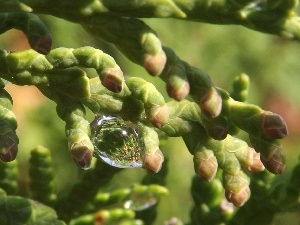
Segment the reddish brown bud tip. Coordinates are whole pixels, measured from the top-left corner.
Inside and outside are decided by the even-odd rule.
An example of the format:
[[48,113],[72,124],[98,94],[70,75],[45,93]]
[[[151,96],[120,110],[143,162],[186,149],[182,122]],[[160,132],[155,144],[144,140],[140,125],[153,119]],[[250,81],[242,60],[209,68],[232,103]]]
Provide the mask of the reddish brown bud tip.
[[73,159],[77,166],[83,169],[89,169],[91,166],[92,157],[93,155],[91,151],[85,146],[80,143],[74,143],[71,150],[70,149],[70,153]]
[[18,143],[9,136],[11,135],[9,132],[3,135],[0,135],[0,159],[5,162],[9,162],[14,160],[16,158],[18,150]]
[[210,137],[211,137],[216,140],[223,140],[227,137],[228,133],[228,129],[223,127],[210,127],[206,129]]
[[158,149],[152,154],[146,154],[144,165],[145,168],[152,172],[157,173],[161,170],[162,164],[164,160],[164,157],[160,149]]
[[152,125],[158,128],[160,128],[165,124],[166,124],[169,118],[169,109],[167,105],[163,105],[165,106],[159,106],[150,108],[150,110],[148,116],[149,121],[153,124]]
[[214,87],[210,87],[212,88],[208,89],[204,96],[201,99],[199,103],[199,105],[201,109],[202,112],[209,117],[213,118],[218,116],[221,112],[222,108],[222,99],[221,97]]
[[267,170],[272,173],[276,175],[279,175],[283,173],[285,169],[285,165],[284,158],[283,159],[282,155],[274,154],[268,159],[264,159],[262,158],[261,160]]
[[18,152],[18,145],[14,142],[12,140],[12,142],[9,147],[8,146],[5,152],[1,152],[0,155],[0,159],[4,162],[9,162],[13,161],[16,157]]
[[156,76],[161,74],[165,66],[166,62],[166,56],[164,51],[162,49],[161,51],[156,54],[157,55],[146,54],[144,60],[144,67],[150,75]]
[[205,120],[204,123],[205,128],[210,137],[211,137],[216,140],[223,140],[227,137],[228,131],[228,122],[226,118],[222,116],[212,120]]
[[264,133],[267,137],[269,137],[273,139],[281,139],[287,136],[288,134],[288,129],[286,124],[282,117],[277,114],[270,112],[267,111],[263,113],[261,117],[262,122],[261,122]]
[[175,89],[175,88],[168,84],[167,85],[167,91],[170,97],[174,98],[175,100],[180,101],[184,99],[189,93],[190,91],[190,86],[188,82],[185,82],[179,89]]
[[[255,152],[253,148],[253,163],[245,168],[246,169],[249,171],[255,172],[259,172],[264,170],[265,167],[264,166],[260,158],[260,153]],[[252,149],[251,147],[250,149]]]
[[226,189],[225,195],[228,201],[234,204],[236,207],[240,207],[244,205],[248,200],[250,198],[251,192],[248,186],[245,187],[245,188],[238,193],[235,193],[231,191],[227,190]]
[[194,167],[195,171],[200,177],[206,181],[212,181],[215,177],[217,172],[218,166],[217,160],[216,158],[210,150],[203,152],[197,152],[194,157]]
[[102,76],[103,78],[101,80],[102,85],[108,89],[109,90],[115,93],[119,93],[123,88],[124,84],[124,80],[123,73],[119,67],[114,67],[116,68],[109,68],[102,71]]
[[44,54],[48,54],[50,52],[52,44],[52,37],[50,33],[48,33],[43,36],[30,36],[29,39],[30,46],[39,53]]

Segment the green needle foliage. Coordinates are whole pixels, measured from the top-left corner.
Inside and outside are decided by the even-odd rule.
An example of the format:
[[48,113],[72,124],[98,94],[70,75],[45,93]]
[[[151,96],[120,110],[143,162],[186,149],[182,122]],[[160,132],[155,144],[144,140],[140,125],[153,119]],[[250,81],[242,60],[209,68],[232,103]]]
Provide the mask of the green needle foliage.
[[[194,203],[188,224],[252,224],[271,224],[276,213],[300,211],[299,162],[293,170],[288,182],[273,185],[274,177],[283,173],[286,166],[285,154],[280,141],[288,135],[288,129],[283,117],[247,102],[250,79],[244,72],[234,79],[232,91],[227,91],[215,85],[209,74],[181,59],[172,48],[163,45],[156,32],[142,18],[176,18],[182,20],[224,25],[235,24],[264,33],[277,35],[289,39],[300,40],[300,18],[296,14],[297,0],[240,1],[236,0],[211,1],[205,0],[82,0],[78,1],[66,0],[0,0],[0,34],[14,28],[24,32],[32,49],[12,52],[0,48],[0,218],[1,224],[32,224],[111,225],[152,224],[158,212],[156,205],[160,198],[169,192],[165,187],[167,170],[162,143],[167,137],[181,137],[193,159],[195,175],[192,179],[191,193]],[[47,148],[39,146],[32,150],[30,161],[30,196],[18,196],[16,155],[18,151],[17,120],[12,111],[13,100],[4,88],[8,82],[18,85],[34,85],[44,95],[55,103],[57,116],[65,122],[65,131],[69,154],[79,168],[83,169],[81,179],[63,196],[55,191],[55,173],[50,152]],[[61,47],[52,49],[52,35],[38,15],[44,14],[63,19],[80,25],[95,39],[112,44],[134,63],[141,66],[151,75],[161,78],[166,84],[166,90],[171,100],[166,100],[161,90],[144,78],[133,76],[124,76],[122,70],[113,57],[96,48],[89,46],[74,48]],[[115,176],[126,167],[142,167],[148,172],[140,184],[114,190],[106,190]],[[171,225],[184,223],[175,217],[164,223]],[[89,122],[87,108],[96,119]],[[248,139],[236,135],[240,131],[246,132]],[[90,68],[98,74],[97,78],[90,75]]]

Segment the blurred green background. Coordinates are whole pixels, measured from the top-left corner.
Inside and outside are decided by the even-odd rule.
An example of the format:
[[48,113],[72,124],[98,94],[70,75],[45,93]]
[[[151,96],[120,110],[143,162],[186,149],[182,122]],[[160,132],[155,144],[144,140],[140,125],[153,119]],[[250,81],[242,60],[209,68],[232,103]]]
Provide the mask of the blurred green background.
[[[230,91],[233,78],[243,72],[250,76],[251,84],[249,102],[257,104],[263,108],[278,113],[286,120],[290,132],[289,137],[282,142],[287,154],[287,168],[285,173],[277,178],[281,181],[288,178],[291,169],[297,161],[299,156],[300,112],[300,74],[300,43],[253,31],[237,26],[221,26],[167,19],[148,19],[144,21],[151,26],[157,33],[163,44],[172,48],[179,56],[190,64],[200,68],[209,74],[216,85]],[[76,181],[81,173],[74,164],[67,151],[67,144],[64,134],[64,124],[55,113],[55,104],[41,95],[35,87],[19,87],[9,84],[7,88],[14,100],[14,111],[17,116],[19,124],[18,132],[20,143],[18,158],[22,173],[19,179],[25,194],[26,192],[29,153],[38,143],[51,149],[56,173],[57,190],[60,195],[64,195]],[[163,198],[159,205],[160,206],[156,225],[175,216],[185,221],[189,221],[189,213],[193,204],[189,191],[192,177],[194,173],[192,157],[187,151],[183,142],[180,138],[169,138],[166,145],[162,148],[164,155],[169,158],[168,168],[167,187],[170,192],[169,196]],[[165,85],[158,77],[151,77],[140,67],[130,62],[112,46],[101,42],[97,42],[78,25],[48,16],[42,16],[53,36],[53,48],[64,46],[74,48],[89,45],[100,49],[113,56],[124,72],[126,76],[140,76],[154,83],[163,94],[168,99],[165,89]],[[29,48],[26,38],[21,32],[13,30],[0,36],[0,48],[8,50],[20,50]],[[134,183],[138,183],[147,172],[142,169],[128,169],[121,172],[106,189],[112,189],[120,187],[127,187]],[[300,224],[300,214],[288,215],[290,225]],[[286,215],[279,215],[274,224],[286,224]],[[90,113],[88,118],[92,120]]]

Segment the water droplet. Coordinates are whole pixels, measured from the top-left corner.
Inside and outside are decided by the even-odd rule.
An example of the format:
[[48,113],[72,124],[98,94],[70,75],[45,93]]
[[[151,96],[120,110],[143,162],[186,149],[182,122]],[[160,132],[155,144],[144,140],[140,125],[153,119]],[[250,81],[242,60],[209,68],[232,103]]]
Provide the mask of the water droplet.
[[154,195],[153,193],[145,192],[143,193],[132,193],[129,197],[128,195],[128,200],[124,202],[124,208],[129,209],[136,211],[141,211],[146,209],[149,208],[157,203],[157,199]]
[[112,116],[96,116],[94,120],[91,124],[92,141],[94,145],[95,149],[94,155],[110,165],[115,167],[124,168],[133,168],[142,167],[144,162],[145,155],[145,151],[141,135],[137,126],[131,122],[125,121],[121,118]]

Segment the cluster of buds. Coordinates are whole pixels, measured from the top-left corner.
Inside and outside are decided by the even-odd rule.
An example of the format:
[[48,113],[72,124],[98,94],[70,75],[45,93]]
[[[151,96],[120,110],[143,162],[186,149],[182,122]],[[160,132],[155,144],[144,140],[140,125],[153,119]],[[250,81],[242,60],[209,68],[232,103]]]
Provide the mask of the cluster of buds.
[[[123,73],[116,64],[113,58],[99,50],[89,47],[85,47],[77,49],[71,49],[61,48],[53,50],[46,56],[38,53],[32,50],[11,53],[4,51],[1,52],[1,75],[12,82],[21,85],[37,85],[41,92],[57,103],[57,113],[66,123],[66,132],[69,142],[69,150],[76,163],[83,168],[90,168],[93,150],[93,146],[90,140],[90,131],[89,122],[84,118],[85,114],[84,106],[76,99],[87,98],[91,96],[88,76],[83,70],[75,66],[90,67],[95,69],[98,73],[102,83],[109,91],[119,92],[122,90],[124,83]],[[3,143],[7,143],[1,154],[1,158],[5,161],[11,161],[16,157],[18,140],[14,132],[16,128],[16,119],[11,111],[12,105],[12,100],[6,91],[2,90],[3,105],[2,109],[5,123],[7,125],[3,126]]]
[[[96,114],[102,113],[115,115],[136,123],[140,130],[145,149],[145,159],[143,166],[153,172],[159,172],[164,160],[162,153],[159,148],[159,138],[155,129],[159,129],[169,136],[182,136],[189,150],[194,156],[195,171],[206,180],[210,181],[214,178],[218,167],[223,169],[223,182],[228,200],[239,206],[243,205],[250,196],[249,182],[242,170],[255,171],[261,171],[264,167],[276,174],[282,173],[284,168],[284,159],[277,140],[287,135],[287,128],[282,118],[273,113],[267,112],[254,105],[235,100],[225,91],[215,88],[208,77],[200,70],[192,67],[180,60],[176,59],[185,69],[187,78],[192,81],[190,93],[196,102],[186,100],[165,102],[161,93],[150,83],[141,78],[132,77],[125,80],[120,69],[112,58],[100,51],[90,47],[84,47],[77,49],[57,48],[45,56],[31,50],[20,52],[3,54],[1,60],[6,62],[2,74],[13,82],[23,84],[35,84],[49,98],[57,103],[57,115],[66,122],[66,133],[69,144],[69,152],[78,166],[85,169],[90,168],[92,157],[97,155],[94,151],[94,144],[91,140],[90,123],[85,117],[85,105]],[[249,133],[250,139],[255,151],[244,142],[230,135],[230,126],[235,126]],[[88,79],[86,73],[77,66],[94,68],[101,78]],[[236,88],[240,93],[247,87],[242,81],[248,82],[247,78],[238,80],[242,88]],[[242,183],[236,187],[237,179]],[[65,82],[69,82],[65,87]],[[201,84],[200,88],[195,88]]]
[[236,126],[245,131],[249,134],[250,141],[253,146],[255,150],[261,154],[262,161],[265,167],[271,172],[275,174],[280,174],[284,171],[285,165],[285,159],[283,150],[278,140],[283,138],[288,135],[288,131],[287,126],[285,122],[282,117],[277,114],[271,112],[265,111],[256,106],[250,105],[247,106],[246,104],[239,102],[235,102],[230,105],[231,116],[230,117]]
[[[258,172],[265,168],[275,174],[281,174],[285,168],[284,155],[279,140],[287,136],[288,132],[285,122],[279,115],[265,111],[258,107],[245,102],[250,79],[244,74],[235,80],[232,94],[215,87],[208,74],[183,61],[169,48],[163,47],[155,31],[135,17],[174,17],[218,23],[237,23],[258,30],[298,39],[300,35],[294,24],[299,25],[298,17],[291,13],[297,1],[279,1],[278,5],[269,1],[237,2],[214,4],[204,7],[200,4],[176,4],[172,1],[163,1],[159,4],[155,4],[151,1],[132,1],[126,2],[93,1],[93,3],[78,3],[75,8],[72,1],[66,0],[61,8],[70,8],[70,12],[64,13],[56,9],[61,3],[54,6],[47,1],[39,2],[29,1],[29,7],[16,1],[10,4],[17,12],[6,12],[9,4],[0,3],[5,13],[0,13],[1,33],[14,27],[24,31],[33,50],[14,52],[0,51],[0,77],[18,85],[36,85],[42,93],[57,104],[57,114],[66,124],[65,128],[70,154],[80,168],[87,169],[91,167],[92,156],[98,156],[95,152],[95,143],[91,139],[90,123],[85,117],[85,106],[95,114],[112,115],[126,120],[123,124],[132,123],[138,126],[138,135],[143,141],[143,153],[133,154],[129,145],[124,140],[123,145],[116,147],[119,143],[115,141],[111,146],[124,162],[126,152],[131,154],[130,160],[137,160],[137,156],[141,156],[144,168],[156,173],[160,171],[164,158],[159,146],[158,130],[171,137],[182,136],[189,151],[194,157],[195,172],[205,180],[213,182],[219,168],[223,170],[222,180],[227,200],[240,207],[250,198],[249,178],[244,171]],[[174,99],[167,103],[154,85],[140,78],[132,77],[125,80],[121,70],[112,57],[93,47],[69,48],[58,48],[50,51],[52,41],[50,33],[36,15],[28,12],[32,10],[36,13],[48,13],[80,24],[95,37],[113,44],[125,54],[131,61],[144,67],[151,75],[158,76],[165,81],[168,93]],[[0,115],[3,122],[0,131],[1,146],[0,157],[2,161],[11,161],[16,157],[18,140],[15,133],[16,121],[11,111],[12,101],[1,85]],[[252,147],[245,142],[232,136],[239,129],[248,133]],[[95,69],[100,77],[89,79],[82,67]],[[274,20],[274,12],[281,12]],[[192,100],[186,100],[188,94]],[[101,147],[101,140],[96,141]]]

